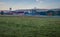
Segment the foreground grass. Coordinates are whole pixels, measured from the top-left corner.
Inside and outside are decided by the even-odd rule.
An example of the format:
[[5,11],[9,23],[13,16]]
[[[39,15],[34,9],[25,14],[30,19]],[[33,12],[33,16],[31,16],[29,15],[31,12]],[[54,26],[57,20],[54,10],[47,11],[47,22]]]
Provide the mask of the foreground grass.
[[60,18],[46,18],[32,17],[0,17],[0,37],[60,37]]

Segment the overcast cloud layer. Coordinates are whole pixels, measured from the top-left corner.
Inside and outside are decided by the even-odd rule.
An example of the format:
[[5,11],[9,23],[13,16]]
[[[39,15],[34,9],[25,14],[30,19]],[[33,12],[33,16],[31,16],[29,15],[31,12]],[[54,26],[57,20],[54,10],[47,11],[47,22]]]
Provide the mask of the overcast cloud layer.
[[47,9],[56,8],[60,8],[60,0],[0,0],[0,10],[8,10],[10,7],[14,9],[12,10],[19,9],[28,9],[36,7],[38,8]]

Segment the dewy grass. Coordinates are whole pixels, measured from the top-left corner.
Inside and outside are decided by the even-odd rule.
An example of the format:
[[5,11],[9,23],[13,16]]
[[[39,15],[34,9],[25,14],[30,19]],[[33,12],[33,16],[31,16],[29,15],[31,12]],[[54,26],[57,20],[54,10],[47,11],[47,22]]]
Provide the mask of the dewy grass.
[[37,17],[0,17],[0,37],[60,37],[60,18],[43,18],[39,17],[41,18]]

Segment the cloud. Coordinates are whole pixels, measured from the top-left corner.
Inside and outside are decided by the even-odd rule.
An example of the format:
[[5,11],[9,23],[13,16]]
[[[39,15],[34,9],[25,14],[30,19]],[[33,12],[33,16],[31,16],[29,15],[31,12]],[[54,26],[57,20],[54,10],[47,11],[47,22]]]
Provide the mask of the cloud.
[[4,5],[5,3],[4,2],[0,2],[0,5]]
[[37,2],[41,0],[36,0],[36,2]]
[[42,0],[34,0],[37,2],[44,1]]
[[45,1],[41,0],[36,0],[37,3],[43,3]]
[[8,5],[4,2],[0,2],[0,10],[4,10],[8,9]]

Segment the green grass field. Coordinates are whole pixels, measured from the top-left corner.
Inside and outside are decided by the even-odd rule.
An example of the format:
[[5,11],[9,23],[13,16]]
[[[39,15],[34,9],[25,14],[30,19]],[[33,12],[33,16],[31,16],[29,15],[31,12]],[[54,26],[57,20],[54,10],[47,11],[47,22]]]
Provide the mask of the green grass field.
[[60,18],[50,18],[36,17],[0,17],[0,37],[60,37]]

